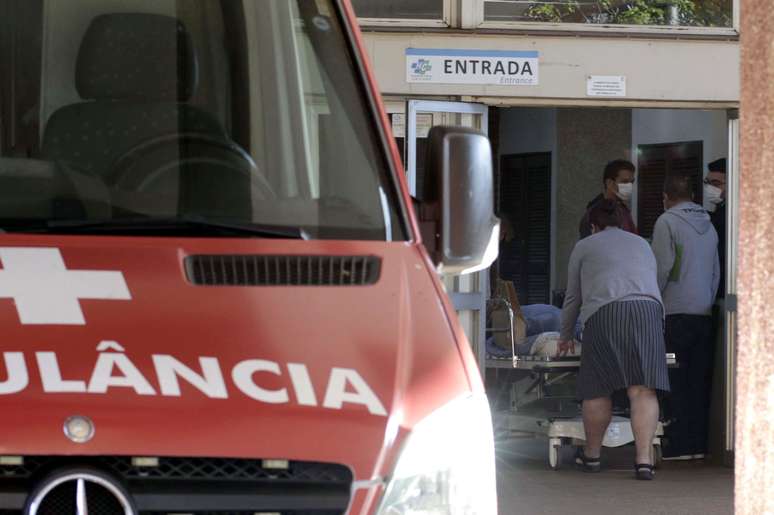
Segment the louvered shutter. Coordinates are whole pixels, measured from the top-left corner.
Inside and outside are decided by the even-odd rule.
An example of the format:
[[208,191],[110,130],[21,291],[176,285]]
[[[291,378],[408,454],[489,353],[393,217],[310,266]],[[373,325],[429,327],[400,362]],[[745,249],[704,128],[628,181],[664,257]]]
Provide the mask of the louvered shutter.
[[551,153],[502,155],[499,200],[500,210],[508,216],[512,223],[515,232],[513,240],[502,244],[500,253],[499,270],[501,278],[514,281],[520,302],[524,304],[549,303],[550,275]]
[[651,145],[641,145],[638,149],[638,228],[641,235],[646,238],[651,238],[656,220],[663,212],[663,189],[665,180],[668,175],[684,175],[691,178],[694,191],[694,200],[701,205],[703,191],[701,179],[703,166],[703,145],[702,141]]

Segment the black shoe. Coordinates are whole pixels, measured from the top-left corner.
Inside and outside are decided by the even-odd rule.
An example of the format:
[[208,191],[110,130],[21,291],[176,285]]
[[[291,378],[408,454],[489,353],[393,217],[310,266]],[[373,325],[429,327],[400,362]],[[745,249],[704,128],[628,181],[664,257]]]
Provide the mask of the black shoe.
[[586,456],[582,447],[579,447],[576,452],[575,462],[578,467],[585,472],[593,473],[597,473],[601,471],[601,464],[599,458],[590,458]]
[[653,480],[655,477],[654,466],[650,464],[635,464],[634,469],[635,467],[636,480]]

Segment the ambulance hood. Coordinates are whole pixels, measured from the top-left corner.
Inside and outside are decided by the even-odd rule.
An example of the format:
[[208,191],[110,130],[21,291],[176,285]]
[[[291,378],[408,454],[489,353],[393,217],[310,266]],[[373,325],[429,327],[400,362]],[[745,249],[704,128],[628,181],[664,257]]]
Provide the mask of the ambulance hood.
[[[3,426],[0,454],[176,456],[267,458],[343,463],[353,469],[356,478],[368,478],[404,432],[436,406],[472,389],[461,365],[470,358],[456,345],[437,284],[418,247],[406,243],[144,238],[4,235],[0,253],[0,322],[4,330],[0,398]],[[359,286],[198,286],[187,278],[184,261],[188,255],[256,255],[374,256],[381,264],[377,283]],[[91,418],[96,432],[88,443],[72,443],[63,432],[64,421],[75,414]]]

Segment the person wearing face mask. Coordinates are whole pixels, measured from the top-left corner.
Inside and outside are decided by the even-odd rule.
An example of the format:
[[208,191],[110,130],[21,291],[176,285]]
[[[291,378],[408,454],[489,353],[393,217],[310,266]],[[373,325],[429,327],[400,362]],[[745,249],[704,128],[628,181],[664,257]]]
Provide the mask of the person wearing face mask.
[[664,459],[703,459],[707,451],[712,368],[714,346],[712,313],[720,278],[720,269],[718,253],[718,236],[705,209],[692,201],[692,186],[690,177],[675,175],[667,178],[664,188],[664,211],[655,224],[652,245],[658,268],[658,283],[666,309],[666,352],[675,353],[680,367],[670,370],[672,394],[667,405],[671,422],[665,429]]
[[632,198],[635,178],[635,165],[627,160],[613,160],[606,165],[603,175],[603,192],[589,202],[579,227],[580,239],[586,238],[591,235],[591,225],[589,221],[589,214],[594,205],[603,200],[609,200],[615,203],[617,214],[621,220],[621,228],[625,231],[638,234],[637,228],[633,220],[629,207]]
[[631,421],[636,447],[635,472],[637,479],[651,480],[654,476],[651,448],[659,417],[658,391],[666,392],[670,389],[667,368],[664,335],[664,311],[657,280],[657,263],[651,248],[643,238],[623,230],[617,201],[603,198],[591,208],[589,213],[592,235],[576,243],[569,260],[567,291],[561,317],[561,328],[558,356],[566,355],[572,348],[577,320],[583,324],[581,361],[577,384],[577,396],[582,402],[582,412],[585,435],[585,446],[577,452],[576,463],[583,471],[599,472],[601,446],[612,415],[612,396],[625,391],[631,406]]
[[720,267],[720,284],[718,290],[718,297],[721,298],[725,297],[726,234],[726,158],[721,158],[708,164],[708,173],[704,181],[704,199],[708,209],[711,213],[711,219],[719,238],[719,243],[718,248]]

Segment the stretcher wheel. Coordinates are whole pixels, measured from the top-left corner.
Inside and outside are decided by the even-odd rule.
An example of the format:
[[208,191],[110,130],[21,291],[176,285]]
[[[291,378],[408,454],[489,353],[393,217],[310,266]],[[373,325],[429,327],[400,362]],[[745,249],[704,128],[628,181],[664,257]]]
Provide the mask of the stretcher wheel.
[[655,468],[660,468],[662,464],[663,460],[663,453],[662,448],[660,444],[653,444],[653,463]]
[[562,464],[561,455],[561,451],[562,447],[561,444],[557,444],[552,442],[549,445],[549,464],[552,470],[559,470]]

